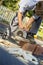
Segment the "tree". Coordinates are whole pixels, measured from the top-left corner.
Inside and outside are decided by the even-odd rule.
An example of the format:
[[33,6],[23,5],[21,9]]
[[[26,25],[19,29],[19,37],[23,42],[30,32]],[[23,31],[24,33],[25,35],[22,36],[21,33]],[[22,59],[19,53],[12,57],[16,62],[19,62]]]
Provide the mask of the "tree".
[[18,4],[19,0],[4,0],[2,4],[10,9],[14,11],[18,10]]

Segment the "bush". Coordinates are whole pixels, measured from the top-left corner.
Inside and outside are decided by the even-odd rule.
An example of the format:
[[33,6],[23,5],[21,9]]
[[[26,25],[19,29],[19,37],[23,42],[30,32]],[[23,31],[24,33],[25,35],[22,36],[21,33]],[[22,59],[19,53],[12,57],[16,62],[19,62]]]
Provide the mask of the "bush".
[[2,4],[3,5],[14,11],[18,10],[18,4],[19,0],[4,0]]

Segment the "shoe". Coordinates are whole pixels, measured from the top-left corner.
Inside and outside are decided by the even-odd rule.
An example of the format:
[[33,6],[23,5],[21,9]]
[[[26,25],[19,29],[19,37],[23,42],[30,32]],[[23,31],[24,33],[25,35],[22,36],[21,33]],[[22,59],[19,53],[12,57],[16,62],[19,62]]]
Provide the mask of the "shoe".
[[35,44],[36,44],[35,40],[34,39],[34,34],[32,33],[27,33],[26,39],[29,39],[30,41],[30,43]]

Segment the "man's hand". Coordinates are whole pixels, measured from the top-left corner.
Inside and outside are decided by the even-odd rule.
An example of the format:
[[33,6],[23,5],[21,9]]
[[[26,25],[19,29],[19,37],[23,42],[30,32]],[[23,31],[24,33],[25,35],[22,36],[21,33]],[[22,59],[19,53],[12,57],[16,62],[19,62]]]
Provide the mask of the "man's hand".
[[25,31],[29,31],[30,27],[30,26],[25,25],[24,28]]

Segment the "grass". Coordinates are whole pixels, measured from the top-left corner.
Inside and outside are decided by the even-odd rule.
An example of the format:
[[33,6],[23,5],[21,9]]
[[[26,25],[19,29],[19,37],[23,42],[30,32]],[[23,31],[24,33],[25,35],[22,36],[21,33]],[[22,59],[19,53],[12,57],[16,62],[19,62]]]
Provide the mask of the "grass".
[[43,20],[42,22],[39,29],[37,34],[38,38],[41,38],[39,39],[43,40]]

